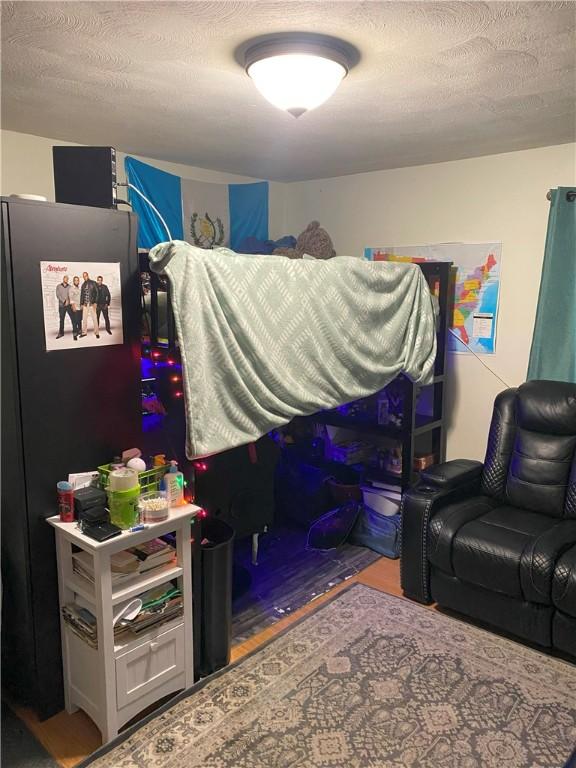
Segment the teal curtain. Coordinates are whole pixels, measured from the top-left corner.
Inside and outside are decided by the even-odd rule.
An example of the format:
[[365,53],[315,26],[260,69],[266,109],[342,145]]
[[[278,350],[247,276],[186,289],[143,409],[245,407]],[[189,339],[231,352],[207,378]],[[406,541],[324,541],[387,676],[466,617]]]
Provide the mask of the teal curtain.
[[576,383],[576,190],[561,187],[551,191],[551,201],[541,281],[527,379],[547,379]]

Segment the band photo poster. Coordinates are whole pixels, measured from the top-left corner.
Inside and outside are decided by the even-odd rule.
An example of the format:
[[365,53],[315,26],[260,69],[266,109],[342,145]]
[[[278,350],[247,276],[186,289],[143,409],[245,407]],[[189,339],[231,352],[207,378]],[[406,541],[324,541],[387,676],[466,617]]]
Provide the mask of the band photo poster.
[[51,351],[66,349],[123,344],[123,332],[120,263],[71,262],[40,261],[46,350]]

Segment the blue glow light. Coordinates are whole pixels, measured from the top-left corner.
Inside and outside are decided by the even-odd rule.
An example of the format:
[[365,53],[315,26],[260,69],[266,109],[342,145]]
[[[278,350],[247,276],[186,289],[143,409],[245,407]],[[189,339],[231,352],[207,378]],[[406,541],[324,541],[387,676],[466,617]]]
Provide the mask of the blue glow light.
[[142,429],[144,433],[148,433],[163,428],[163,423],[164,417],[160,414],[152,413],[148,413],[143,416],[142,421]]
[[143,357],[141,359],[141,374],[142,378],[153,378],[153,363],[149,358]]

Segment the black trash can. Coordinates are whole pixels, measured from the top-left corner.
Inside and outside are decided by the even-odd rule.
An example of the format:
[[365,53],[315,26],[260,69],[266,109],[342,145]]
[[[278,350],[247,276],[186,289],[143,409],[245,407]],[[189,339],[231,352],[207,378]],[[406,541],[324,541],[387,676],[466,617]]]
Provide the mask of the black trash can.
[[229,524],[216,518],[208,517],[202,520],[201,535],[201,601],[200,624],[201,628],[200,659],[200,675],[204,677],[227,665],[230,660],[232,621],[232,586],[234,530]]

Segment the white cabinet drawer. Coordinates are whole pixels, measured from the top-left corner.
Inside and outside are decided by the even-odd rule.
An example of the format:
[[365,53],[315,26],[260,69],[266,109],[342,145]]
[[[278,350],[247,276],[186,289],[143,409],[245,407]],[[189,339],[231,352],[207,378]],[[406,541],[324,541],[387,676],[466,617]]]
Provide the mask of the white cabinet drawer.
[[162,685],[171,678],[183,672],[185,655],[184,648],[184,625],[180,624],[120,656],[116,660],[117,706],[121,708],[135,702],[140,698],[157,687]]

